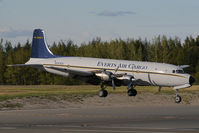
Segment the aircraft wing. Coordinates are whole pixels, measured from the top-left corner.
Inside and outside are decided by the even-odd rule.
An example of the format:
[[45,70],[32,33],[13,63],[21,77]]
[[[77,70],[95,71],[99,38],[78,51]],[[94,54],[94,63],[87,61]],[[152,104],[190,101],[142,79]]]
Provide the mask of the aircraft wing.
[[60,72],[69,73],[70,75],[77,76],[92,76],[94,75],[93,72],[83,71],[74,70],[66,68],[61,67],[47,66],[46,66],[42,64],[11,64],[13,65],[9,65],[7,66],[16,67],[14,66],[22,67],[27,66],[31,67],[40,68],[45,69],[43,68],[52,69]]
[[132,78],[132,85],[141,86],[148,86],[153,85],[149,83],[149,82],[141,80],[142,79],[135,79],[133,80]]
[[[72,77],[76,77],[76,78],[80,77],[80,79],[84,77],[90,79],[88,80],[93,81],[97,83],[97,85],[99,81],[100,83],[100,79],[97,75],[96,77],[96,73],[98,73],[102,72],[101,70],[97,71],[92,71],[94,72],[88,71],[84,71],[76,70],[68,68],[63,67],[51,66],[40,64],[14,64],[12,65],[7,65],[10,66],[21,66],[19,67],[27,66],[34,67],[42,70],[44,69],[48,69],[53,70],[57,72],[62,72],[60,73],[68,74]],[[133,85],[151,85],[151,84],[145,81],[140,80],[142,79],[137,79],[131,78],[133,79],[127,78],[126,80],[125,75],[126,74],[115,74],[115,76],[117,80],[117,81],[114,82],[120,81],[124,81],[125,80],[129,84],[130,81],[132,84]],[[93,82],[92,83],[93,85]]]
[[61,67],[47,66],[43,66],[46,68],[51,69],[62,72],[71,74],[71,75],[86,76],[92,76],[95,75],[91,72],[87,71],[82,71],[70,69]]
[[[92,84],[99,84],[99,83],[101,79],[95,74],[103,71],[100,70],[96,72],[92,71],[93,72],[89,71],[84,71],[76,70],[68,68],[62,67],[52,66],[44,65],[45,70],[46,69],[49,69],[65,73],[67,73],[71,76],[75,78],[83,79],[82,78],[84,77],[88,79],[87,81]],[[124,74],[115,74],[117,80],[115,82],[119,81],[119,82],[124,80],[128,80],[128,85],[130,81],[131,83],[132,81],[132,85],[150,85],[150,83],[142,81],[141,79],[123,79],[122,77],[126,75]]]

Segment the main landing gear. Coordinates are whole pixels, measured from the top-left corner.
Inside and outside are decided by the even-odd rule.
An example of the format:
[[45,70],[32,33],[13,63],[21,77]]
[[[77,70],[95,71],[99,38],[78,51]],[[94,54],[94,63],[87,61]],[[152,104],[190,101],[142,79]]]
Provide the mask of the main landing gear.
[[101,84],[101,89],[98,94],[100,98],[101,97],[107,97],[108,93],[107,89],[106,91],[105,89],[105,85],[103,84]]
[[[106,88],[104,84],[102,82],[101,87],[101,89],[98,93],[99,97],[107,97],[108,93],[108,91],[104,89]],[[137,92],[131,84],[128,86],[128,91],[127,92],[128,96],[136,96],[137,94]]]
[[176,90],[176,94],[175,101],[176,103],[180,103],[182,99],[180,95],[179,97],[178,90]]
[[[107,97],[108,93],[108,91],[104,89],[101,89],[98,94],[100,98],[101,97]],[[129,89],[127,93],[129,97],[130,96],[136,96],[137,95],[137,91],[134,89]]]
[[137,95],[137,91],[135,90],[133,85],[132,84],[131,82],[128,86],[127,90],[128,89],[127,93],[129,97],[130,96],[136,96]]
[[137,95],[137,91],[135,89],[131,88],[132,89],[129,89],[127,93],[129,97],[130,96],[136,96]]

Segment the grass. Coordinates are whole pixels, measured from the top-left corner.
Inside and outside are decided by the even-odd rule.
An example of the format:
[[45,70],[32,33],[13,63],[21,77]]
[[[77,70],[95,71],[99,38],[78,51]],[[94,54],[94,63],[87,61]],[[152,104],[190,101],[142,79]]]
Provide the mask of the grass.
[[8,102],[0,104],[0,109],[5,108],[19,108],[23,106],[22,104],[18,103],[13,103]]
[[[76,99],[76,100],[80,101],[85,97],[97,95],[98,91],[100,90],[100,86],[84,85],[78,86],[74,86],[54,85],[27,85],[21,86],[15,85],[17,86],[11,85],[5,85],[7,86],[2,85],[1,87],[0,85],[0,101],[3,101],[11,99],[19,98],[25,98],[36,97],[45,98],[53,100],[54,100],[58,99],[54,97],[58,97],[57,96],[62,99],[72,100]],[[149,87],[139,86],[135,88],[138,92],[139,93],[152,93],[157,95],[160,94],[165,93],[171,95],[175,94],[175,91],[171,88],[166,87],[164,88],[163,86],[161,93],[158,92],[158,87],[148,86]],[[113,90],[112,87],[108,87],[107,89],[109,93],[126,93],[127,89],[126,87],[117,87],[116,90]],[[180,90],[180,92],[188,92],[192,94],[199,92],[199,86],[194,85],[190,88],[188,88]]]

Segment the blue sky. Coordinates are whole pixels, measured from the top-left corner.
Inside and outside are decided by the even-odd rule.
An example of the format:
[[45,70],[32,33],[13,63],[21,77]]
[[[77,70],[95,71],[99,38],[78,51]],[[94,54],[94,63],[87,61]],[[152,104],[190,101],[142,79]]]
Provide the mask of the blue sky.
[[169,37],[173,37],[177,36],[183,40],[187,36],[191,36],[196,37],[199,33],[199,0],[0,0],[0,37],[15,43],[20,42],[24,43],[27,39],[32,40],[32,33],[35,28],[41,28],[45,30],[48,44],[51,45],[54,41],[57,42],[61,40],[66,40],[70,39],[79,44],[90,41],[96,37],[101,37],[103,41],[118,38],[126,39],[127,38],[146,38],[150,40],[156,36],[161,35],[165,35]]

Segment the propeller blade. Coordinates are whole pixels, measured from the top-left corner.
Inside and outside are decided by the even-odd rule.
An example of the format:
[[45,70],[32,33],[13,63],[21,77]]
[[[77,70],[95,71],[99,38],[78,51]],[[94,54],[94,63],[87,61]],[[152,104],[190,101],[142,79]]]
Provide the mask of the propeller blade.
[[161,86],[159,86],[158,91],[159,93],[161,90]]
[[132,85],[132,83],[131,81],[128,85],[129,90],[130,89]]
[[112,86],[115,91],[115,87],[116,88],[114,79],[112,79]]
[[115,70],[114,74],[118,71],[119,67],[119,65]]

